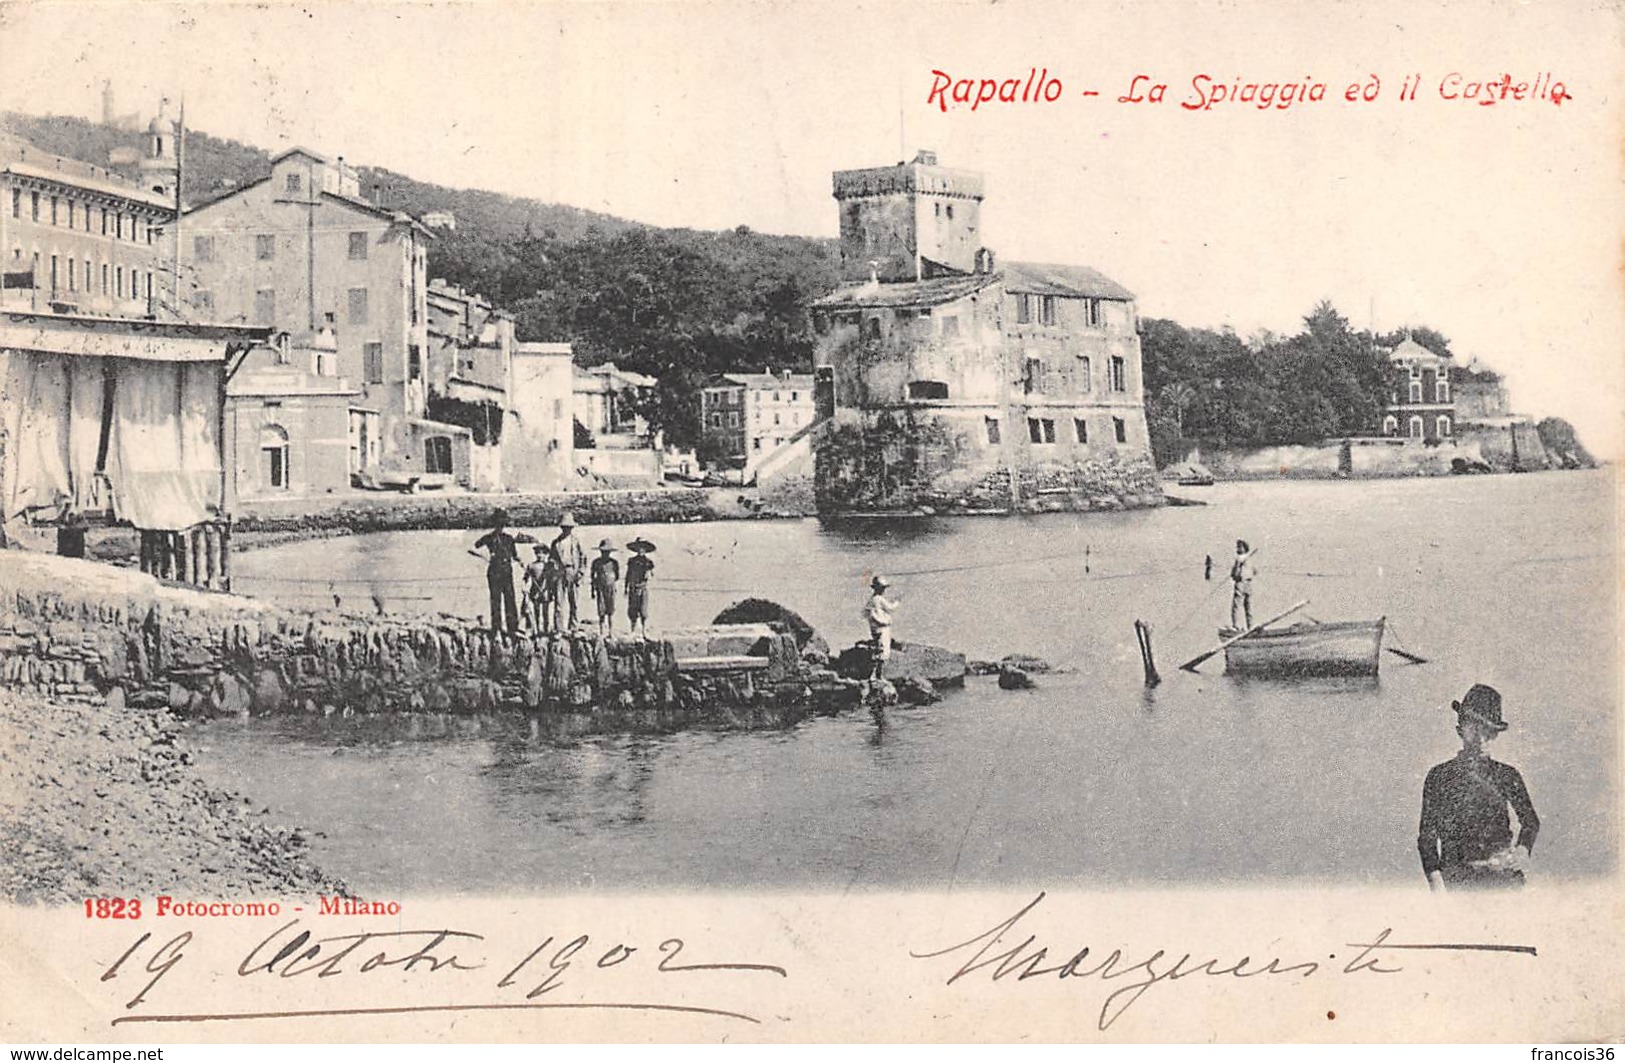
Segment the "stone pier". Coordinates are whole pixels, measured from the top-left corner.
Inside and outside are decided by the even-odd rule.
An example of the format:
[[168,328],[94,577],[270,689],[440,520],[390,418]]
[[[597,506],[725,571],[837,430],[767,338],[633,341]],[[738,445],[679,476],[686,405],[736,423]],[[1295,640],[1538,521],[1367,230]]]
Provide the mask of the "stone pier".
[[716,716],[725,723],[739,719],[740,710],[805,708],[862,701],[855,685],[803,661],[794,634],[767,624],[720,625],[672,632],[650,639],[601,636],[588,630],[534,638],[495,636],[465,619],[446,616],[367,615],[292,610],[256,600],[168,584],[136,571],[48,555],[9,551],[0,553],[0,683],[68,699],[113,696],[133,706],[165,706],[182,715],[363,712],[479,713],[507,709],[559,714],[648,713],[662,727]]

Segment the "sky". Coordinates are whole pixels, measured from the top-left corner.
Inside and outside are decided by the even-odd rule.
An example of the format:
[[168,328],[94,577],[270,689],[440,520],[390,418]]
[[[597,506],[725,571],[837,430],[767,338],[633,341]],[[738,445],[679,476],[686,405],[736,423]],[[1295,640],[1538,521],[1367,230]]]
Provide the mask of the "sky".
[[[0,108],[97,116],[103,79],[113,80],[120,112],[155,110],[160,97],[185,98],[190,126],[275,150],[295,143],[439,183],[532,196],[662,225],[835,236],[832,170],[893,163],[927,147],[946,165],[984,172],[983,240],[1002,259],[1089,264],[1137,292],[1141,313],[1197,326],[1294,334],[1315,302],[1328,298],[1358,327],[1440,329],[1463,361],[1475,357],[1506,374],[1518,412],[1568,417],[1595,452],[1625,457],[1625,147],[1625,11],[1618,3],[1149,2],[517,4],[70,4],[0,0]],[[1056,100],[940,106],[931,93],[939,70],[952,79],[1027,80],[1037,70],[1059,83]],[[1247,85],[1324,86],[1324,97],[1281,107],[1227,99],[1195,110],[1200,76],[1239,93]],[[1506,74],[1530,90],[1561,81],[1569,99],[1447,100]],[[1142,74],[1141,90],[1167,85],[1162,102],[1119,102]],[[1375,99],[1348,102],[1344,92],[1376,76]],[[1415,75],[1415,98],[1400,100],[1405,78]]]

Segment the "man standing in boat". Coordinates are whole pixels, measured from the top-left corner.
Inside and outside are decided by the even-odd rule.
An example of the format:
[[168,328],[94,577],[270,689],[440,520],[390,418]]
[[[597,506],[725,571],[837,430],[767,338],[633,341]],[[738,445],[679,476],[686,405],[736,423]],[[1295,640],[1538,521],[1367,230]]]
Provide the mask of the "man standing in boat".
[[1246,541],[1237,539],[1236,544],[1236,555],[1229,574],[1233,585],[1231,612],[1231,626],[1238,631],[1246,630],[1252,627],[1251,601],[1253,581],[1256,571],[1252,558],[1253,552]]
[[[1418,843],[1422,865],[1431,889],[1484,888],[1515,888],[1524,885],[1523,864],[1531,853],[1540,825],[1523,779],[1517,769],[1487,757],[1482,746],[1506,729],[1500,693],[1492,687],[1476,683],[1461,701],[1452,702],[1463,747],[1455,757],[1430,769],[1424,784]],[[1509,807],[1517,815],[1519,831],[1514,844],[1508,812]]]

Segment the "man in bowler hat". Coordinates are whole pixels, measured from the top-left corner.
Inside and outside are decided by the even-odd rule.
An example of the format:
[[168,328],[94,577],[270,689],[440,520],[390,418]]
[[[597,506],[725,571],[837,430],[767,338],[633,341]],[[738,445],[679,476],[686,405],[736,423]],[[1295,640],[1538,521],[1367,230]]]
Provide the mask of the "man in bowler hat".
[[[1463,747],[1455,757],[1430,769],[1424,784],[1418,843],[1422,865],[1431,889],[1486,888],[1515,888],[1523,885],[1523,863],[1531,853],[1540,824],[1523,779],[1517,769],[1487,757],[1483,745],[1505,730],[1500,692],[1485,684],[1474,684],[1461,701],[1452,702]],[[1519,831],[1514,844],[1508,809],[1517,815]]]

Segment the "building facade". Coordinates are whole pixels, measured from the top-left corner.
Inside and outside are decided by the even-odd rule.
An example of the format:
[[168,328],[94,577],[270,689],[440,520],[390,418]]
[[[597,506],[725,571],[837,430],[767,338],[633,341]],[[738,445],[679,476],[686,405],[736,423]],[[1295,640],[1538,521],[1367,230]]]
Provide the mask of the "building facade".
[[648,486],[658,483],[662,473],[661,454],[664,440],[652,430],[640,411],[643,404],[651,400],[657,381],[652,377],[626,370],[610,362],[590,367],[575,367],[573,375],[573,415],[578,435],[574,456],[578,473],[597,486]]
[[465,427],[471,433],[469,471],[465,486],[478,490],[498,490],[504,487],[502,449],[505,424],[510,407],[510,385],[515,343],[513,319],[479,296],[439,279],[430,282],[427,305],[429,319],[427,357],[428,415],[433,421]]
[[[308,346],[320,330],[333,331],[337,375],[354,386],[349,472],[361,480],[410,481],[430,477],[468,482],[472,441],[469,429],[436,421],[428,414],[428,289],[425,272],[429,231],[406,213],[380,208],[361,196],[356,172],[344,163],[298,147],[273,158],[269,176],[186,213],[180,221],[181,294],[196,319],[270,327],[293,335],[295,346]],[[363,443],[357,438],[371,424],[374,434]]]
[[[352,448],[374,446],[376,428],[370,435],[364,410],[356,406],[361,394],[349,380],[337,374],[336,336],[326,328],[299,346],[289,333],[277,333],[269,345],[254,348],[240,361],[228,382],[226,412],[237,498],[248,501],[329,494],[347,491],[351,485]],[[352,439],[351,422],[358,419],[357,438]]]
[[740,373],[720,375],[701,389],[701,425],[708,452],[728,467],[749,470],[815,422],[816,415],[812,374],[778,373]]
[[840,208],[844,286],[815,303],[816,361],[832,379],[833,415],[816,444],[816,492],[820,511],[912,509],[987,511],[1094,508],[1159,504],[1160,498],[1145,419],[1136,308],[1131,292],[1088,267],[1012,263],[998,267],[980,239],[981,176],[938,166],[934,155],[923,151],[911,163],[834,174],[834,194]]
[[567,343],[520,342],[515,345],[511,371],[510,418],[504,429],[502,459],[504,484],[511,490],[534,491],[557,491],[571,486],[577,481],[574,453],[574,372],[572,347]]
[[1439,355],[1408,336],[1388,354],[1390,382],[1389,400],[1384,411],[1381,435],[1388,437],[1399,437],[1433,443],[1453,438],[1455,431],[1456,409],[1452,378],[1453,361],[1449,355]]
[[[0,305],[0,310],[89,314],[133,318],[177,315],[164,313],[172,267],[172,237],[165,233],[175,213],[172,187],[155,180],[156,191],[126,179],[105,166],[64,158],[39,151],[20,139],[0,134]],[[173,144],[156,128],[148,141],[163,157],[151,159],[160,167],[172,164]]]

